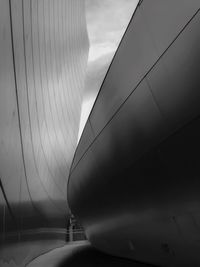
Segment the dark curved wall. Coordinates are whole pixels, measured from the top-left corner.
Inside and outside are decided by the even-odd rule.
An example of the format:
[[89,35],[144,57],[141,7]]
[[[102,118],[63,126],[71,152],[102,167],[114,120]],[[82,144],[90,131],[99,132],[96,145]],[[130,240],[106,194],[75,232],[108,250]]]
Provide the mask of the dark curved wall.
[[85,19],[84,0],[0,0],[0,7],[0,177],[1,181],[0,200],[0,241],[3,246],[9,239],[18,240],[23,239],[24,234],[42,228],[66,228],[67,220],[69,212],[66,194],[66,188],[70,165],[76,147],[81,108],[82,96],[89,46]]
[[105,252],[163,266],[193,266],[200,263],[199,249],[200,231],[200,189],[200,172],[198,164],[200,144],[199,140],[200,126],[199,122],[200,108],[199,102],[200,96],[200,86],[199,73],[200,59],[199,55],[200,39],[199,28],[200,24],[199,1],[178,0],[174,1],[155,0],[151,1],[145,0],[138,6],[114,58],[100,91],[86,125],[80,141],[72,164],[68,186],[68,200],[73,213],[78,216],[86,231],[87,236],[93,245]]

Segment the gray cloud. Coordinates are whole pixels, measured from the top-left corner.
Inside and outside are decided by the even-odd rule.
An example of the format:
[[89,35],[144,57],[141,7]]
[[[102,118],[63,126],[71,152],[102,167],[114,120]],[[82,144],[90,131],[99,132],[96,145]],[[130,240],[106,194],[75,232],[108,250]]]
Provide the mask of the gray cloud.
[[85,82],[85,97],[88,98],[88,97],[96,95],[99,90],[105,76],[108,68],[110,64],[111,60],[113,56],[113,53],[110,53],[103,56],[97,60],[92,62],[88,65],[86,81]]
[[101,85],[111,61],[133,13],[138,1],[139,0],[86,0],[86,15],[88,32],[90,44],[89,60],[88,64],[87,75],[85,83],[85,90],[82,108],[81,122],[80,124],[79,137],[82,130]]
[[106,51],[110,52],[116,49],[133,12],[133,11],[138,1],[139,0],[86,0],[86,10],[87,24],[89,35],[91,49],[95,54],[95,48],[97,53],[103,53],[103,49]]

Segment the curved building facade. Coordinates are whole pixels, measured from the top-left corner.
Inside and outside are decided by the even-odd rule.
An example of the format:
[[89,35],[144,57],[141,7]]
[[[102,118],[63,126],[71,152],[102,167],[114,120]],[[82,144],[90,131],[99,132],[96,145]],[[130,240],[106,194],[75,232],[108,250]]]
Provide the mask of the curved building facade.
[[1,181],[0,200],[0,241],[2,245],[9,239],[21,240],[25,231],[43,228],[65,228],[69,211],[66,196],[66,189],[69,170],[77,142],[83,89],[87,62],[89,45],[86,25],[84,1],[80,0],[0,0],[0,7],[0,177]]
[[200,181],[199,156],[200,144],[199,140],[200,128],[200,85],[199,74],[200,58],[199,54],[200,40],[200,2],[196,0],[168,0],[144,0],[139,3],[105,78],[78,145],[72,165],[68,182],[68,199],[71,210],[79,219],[85,228],[87,237],[95,247],[107,253],[114,255],[133,259],[158,266],[199,266],[200,262],[199,246],[200,234]]

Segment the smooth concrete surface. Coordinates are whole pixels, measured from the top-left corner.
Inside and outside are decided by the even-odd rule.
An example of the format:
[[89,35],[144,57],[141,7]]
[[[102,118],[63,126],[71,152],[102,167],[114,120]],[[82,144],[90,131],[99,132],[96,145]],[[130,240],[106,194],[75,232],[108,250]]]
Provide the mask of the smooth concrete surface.
[[79,242],[74,242],[65,246],[53,250],[43,255],[38,257],[27,265],[25,266],[30,267],[80,267],[84,266],[93,267],[119,267],[147,267],[153,265],[148,265],[140,263],[125,259],[119,258],[109,255],[102,253],[91,247],[90,243],[86,241],[87,242],[83,241]]
[[93,246],[104,252],[161,266],[200,266],[200,170],[199,165],[200,137],[200,80],[199,76],[200,62],[200,1],[164,0],[143,0],[136,10],[108,71],[84,130],[76,151],[70,174],[68,186],[68,201],[73,214],[77,217],[85,228],[87,237]]

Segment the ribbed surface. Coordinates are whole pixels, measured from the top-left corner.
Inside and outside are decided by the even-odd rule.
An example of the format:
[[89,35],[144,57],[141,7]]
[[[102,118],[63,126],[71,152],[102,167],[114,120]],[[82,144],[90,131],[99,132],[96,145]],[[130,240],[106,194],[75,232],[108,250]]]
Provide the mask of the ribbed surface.
[[[3,241],[6,237],[6,233],[10,230],[16,229],[21,230],[28,228],[55,226],[61,227],[66,225],[67,208],[66,195],[66,188],[69,169],[76,145],[80,116],[83,87],[89,46],[85,19],[84,0],[0,0],[0,135],[0,174],[3,187],[12,211],[8,211],[2,192],[0,190],[0,224]],[[11,212],[14,218],[11,218]]]

